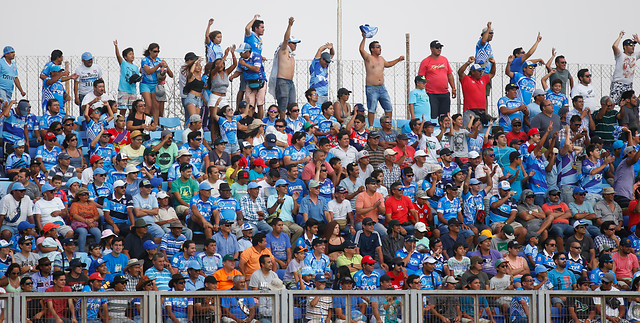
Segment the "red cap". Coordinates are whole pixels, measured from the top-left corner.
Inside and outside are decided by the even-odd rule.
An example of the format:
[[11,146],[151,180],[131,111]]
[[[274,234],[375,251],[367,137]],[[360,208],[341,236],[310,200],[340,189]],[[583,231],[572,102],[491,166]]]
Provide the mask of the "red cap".
[[266,166],[264,159],[260,158],[258,158],[254,160],[252,164],[256,166],[262,166],[263,168],[267,168],[267,164]]
[[374,264],[377,262],[369,255],[368,255],[364,257],[363,257],[361,261],[361,263]]
[[53,223],[48,223],[43,226],[43,230],[45,233],[50,231],[51,230],[59,227],[61,225]]
[[90,164],[94,164],[95,163],[101,159],[104,158],[95,154],[90,157]]
[[238,163],[240,167],[244,168],[248,166],[247,160],[245,156],[242,156]]
[[56,137],[56,135],[55,134],[51,132],[47,132],[45,136],[45,139],[55,139]]
[[101,275],[100,273],[96,272],[89,276],[88,281],[94,280],[98,280],[103,281],[105,280]]
[[530,153],[538,146],[535,144],[531,144],[528,148],[528,152]]
[[536,128],[531,128],[527,133],[528,136],[530,137],[536,134],[540,133],[540,131]]

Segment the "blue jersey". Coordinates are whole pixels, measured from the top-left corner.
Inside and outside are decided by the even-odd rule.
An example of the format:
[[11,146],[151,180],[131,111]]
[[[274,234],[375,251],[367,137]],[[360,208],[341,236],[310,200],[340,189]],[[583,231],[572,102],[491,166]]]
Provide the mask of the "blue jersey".
[[121,253],[117,258],[111,253],[108,254],[103,256],[103,260],[105,260],[108,272],[107,276],[107,280],[111,280],[111,278],[118,274],[124,274],[124,269],[129,259],[127,255]]
[[549,89],[546,94],[546,99],[550,100],[552,103],[554,107],[554,113],[557,115],[561,107],[568,107],[568,99],[566,95],[561,93],[556,94],[552,91],[554,90]]
[[193,306],[194,302],[193,303],[193,298],[183,297],[167,297],[164,301],[164,306],[170,306],[173,314],[178,319],[182,322],[186,321],[188,317],[188,307]]
[[5,119],[4,124],[4,130],[2,136],[5,142],[12,143],[25,138],[24,129],[26,125],[26,118],[17,116],[14,110],[11,110],[9,117]]
[[[511,215],[511,211],[517,211],[517,203],[515,199],[509,198],[506,202],[496,208],[490,206],[490,210],[489,215],[486,219],[486,224],[489,225],[496,222],[506,222]],[[490,197],[489,205],[501,199],[498,195],[494,195]]]
[[[86,312],[87,310],[86,318],[89,320],[98,320],[98,315],[100,312],[103,305],[107,303],[108,300],[105,298],[97,298],[95,299],[87,298],[86,303]],[[93,292],[90,286],[87,285],[83,287],[82,292]],[[102,292],[105,290],[101,288],[97,292]]]
[[[41,70],[41,74],[45,75],[45,76],[49,77],[51,73],[50,70],[52,66],[56,65],[58,65],[53,62],[54,61],[50,61],[46,63],[42,71]],[[44,81],[43,82],[44,84]]]
[[241,61],[245,63],[250,66],[256,66],[260,68],[259,72],[254,72],[250,70],[245,66],[241,64],[238,65],[239,68],[243,73],[245,80],[266,80],[266,76],[264,71],[264,67],[262,57],[254,52],[253,52],[251,57],[247,59],[241,58]]
[[47,149],[45,145],[42,145],[37,148],[36,159],[41,158],[46,170],[47,169],[50,169],[57,165],[57,160],[58,156],[62,151],[59,146],[55,146],[50,150]]
[[[308,150],[304,147],[302,147],[298,149],[293,145],[286,148],[283,154],[283,157],[288,156],[291,158],[291,161],[296,161],[301,160],[309,156],[310,156],[310,154]],[[302,164],[298,164],[298,167],[301,172],[304,166],[304,163]]]
[[492,64],[489,60],[489,58],[493,57],[493,53],[492,48],[488,40],[483,46],[482,39],[479,39],[476,45],[475,63],[482,65],[485,65],[484,72],[485,74],[489,74],[491,70]]
[[434,271],[432,273],[428,275],[424,274],[424,273],[420,275],[421,287],[421,289],[426,290],[433,290],[438,289],[441,285],[442,287],[442,279],[440,275]]
[[545,252],[539,252],[535,258],[535,264],[538,265],[542,265],[545,267],[549,270],[555,269],[556,265],[553,259],[552,260],[553,255],[549,256],[546,255]]
[[484,190],[479,191],[477,195],[472,195],[470,190],[463,195],[463,216],[464,224],[473,224],[475,221],[477,213],[484,210],[484,199],[486,194]]
[[203,252],[195,256],[200,259],[199,260],[202,265],[202,269],[205,275],[208,276],[212,275],[220,268],[222,268],[222,256],[216,253],[212,256],[207,256],[206,252]]
[[556,165],[558,170],[557,182],[558,186],[565,186],[567,185],[575,187],[579,184],[579,177],[577,171],[577,167],[575,163],[575,152],[571,152],[564,155],[558,153]]
[[368,277],[363,270],[359,270],[354,274],[353,278],[357,288],[361,290],[375,290],[379,288],[380,284],[380,274],[374,270]]
[[222,137],[229,145],[233,145],[237,144],[238,140],[237,135],[237,124],[243,117],[239,115],[235,115],[229,120],[225,117],[220,117],[218,120],[220,127]]
[[332,195],[335,191],[335,186],[331,180],[330,178],[326,178],[324,182],[321,183],[319,196],[324,197],[327,201],[331,201],[332,197]]
[[302,113],[303,117],[308,117],[312,124],[313,123],[318,123],[318,117],[321,116],[321,107],[317,105],[317,104],[313,106],[309,103],[305,103],[302,108]]
[[202,145],[198,148],[192,148],[187,142],[180,147],[180,149],[186,148],[192,155],[191,162],[196,168],[202,172],[206,171],[204,168],[205,163],[204,162],[207,157],[209,153],[207,148]]
[[244,40],[244,42],[250,45],[253,53],[259,55],[263,54],[262,53],[262,49],[263,43],[261,37],[256,34],[254,33],[256,32],[251,31],[250,35],[248,37],[245,33]]
[[105,169],[109,169],[112,165],[112,161],[113,159],[117,154],[116,150],[114,145],[110,143],[106,143],[105,147],[98,143],[91,153],[93,155],[97,155],[103,158],[104,165],[103,168]]
[[[529,297],[525,296],[515,296],[511,298],[509,310],[510,316],[510,321],[516,321],[517,318],[528,318],[528,313],[526,313],[520,302],[524,301],[528,308],[530,308],[530,304]],[[521,287],[514,289],[517,290],[525,290]]]
[[[599,268],[596,268],[591,272],[589,281],[594,285],[598,285],[597,286],[601,285],[601,280],[605,273]],[[618,284],[617,278],[616,278],[614,274],[614,284]]]
[[206,45],[206,52],[207,62],[212,62],[216,60],[216,59],[223,58],[224,53],[220,44],[216,44],[212,41],[209,41]]
[[446,166],[441,162],[439,163],[441,167],[442,165],[443,170],[442,181],[444,182],[451,181],[452,179],[452,172],[458,167],[457,163],[452,161],[448,167]]
[[511,125],[512,120],[517,118],[523,121],[524,119],[524,115],[522,111],[517,112],[509,114],[504,114],[500,112],[500,108],[504,106],[509,109],[519,108],[523,103],[521,99],[517,97],[513,99],[511,99],[505,96],[505,97],[500,98],[497,104],[499,113],[499,120],[498,124],[503,128],[506,133],[512,130]]
[[[444,195],[444,185],[443,181],[440,181],[436,183],[433,196],[429,199],[430,206],[435,209],[437,209],[437,206],[439,201]],[[422,188],[425,192],[430,189],[432,185],[429,181],[430,180],[424,180],[422,183]]]
[[86,126],[86,137],[88,142],[90,142],[97,137],[103,127],[106,131],[108,124],[107,118],[103,113],[97,122],[92,119],[89,119]]
[[111,184],[105,183],[101,185],[96,187],[94,182],[87,184],[87,188],[89,192],[89,198],[95,201],[100,197],[104,197],[108,196],[113,192],[113,188]]
[[[448,221],[453,218],[457,218],[458,212],[462,211],[461,210],[461,206],[460,199],[456,197],[453,198],[453,200],[449,200],[446,195],[439,200],[437,207],[437,212],[442,214],[443,218]],[[436,216],[435,220],[435,224],[439,226],[440,222]]]
[[14,169],[29,168],[31,162],[31,158],[29,154],[25,152],[19,157],[18,157],[15,153],[15,152],[10,154],[7,158],[6,165],[6,170],[10,169]]
[[[197,209],[206,221],[210,222],[213,212],[216,208],[213,198],[210,197],[205,203],[202,199],[198,193],[191,198],[190,206],[191,206],[195,205]],[[189,212],[186,219],[189,220],[193,216],[193,212],[192,212],[190,207]],[[235,215],[235,210],[234,213]]]
[[136,83],[129,83],[130,76],[140,73],[140,68],[133,64],[123,60],[120,66],[120,78],[118,87],[118,91],[119,91],[131,94],[136,94],[137,92]]
[[414,112],[414,116],[420,119],[424,118],[425,121],[429,121],[433,119],[431,119],[431,109],[429,97],[424,89],[414,89],[409,93],[408,104],[413,104]]
[[593,175],[591,174],[591,170],[595,169],[603,165],[603,159],[598,159],[595,163],[587,158],[582,161],[582,172],[581,185],[587,192],[591,193],[600,194],[605,186],[604,178],[603,173],[608,169],[607,165],[605,169]]
[[[67,95],[64,85],[59,81],[55,82],[51,85],[47,85],[46,82],[52,78],[50,76],[44,80],[44,83],[42,93],[42,105],[43,111],[46,110],[47,102],[51,99],[55,99],[59,102],[61,107],[66,103],[65,98]],[[62,114],[63,110],[60,110]]]
[[185,259],[183,251],[179,253],[175,254],[171,260],[171,266],[178,269],[178,273],[182,274],[184,277],[188,277],[187,268],[190,261],[194,260],[198,261],[199,259],[196,257],[190,257],[189,259]]
[[265,162],[273,159],[277,159],[282,160],[284,153],[281,147],[275,146],[271,149],[267,149],[263,143],[253,147],[252,156],[254,158],[262,158]]
[[532,152],[526,159],[526,167],[529,172],[534,171],[534,175],[529,178],[529,188],[536,194],[545,194],[548,188],[546,178],[546,173],[545,169],[549,162],[545,160],[543,156],[536,158]]
[[531,103],[533,93],[536,87],[536,81],[533,77],[528,77],[521,73],[514,73],[514,78],[515,84],[519,86],[517,93],[519,99],[526,104]]
[[[414,249],[410,257],[408,262],[405,267],[408,275],[417,274],[415,275],[420,275],[422,271],[421,270],[422,262],[423,258],[423,254],[418,251]],[[399,257],[404,259],[409,254],[405,247],[395,253],[395,257]]]
[[311,267],[315,272],[317,274],[324,275],[325,271],[331,271],[330,266],[330,260],[328,256],[322,253],[320,259],[316,258],[313,252],[307,252],[304,261],[305,266]]
[[472,136],[467,136],[468,151],[470,152],[474,151],[479,153],[481,155],[484,142],[484,138],[482,134],[477,134],[479,135],[475,138],[471,137]]
[[[511,62],[510,67],[511,72],[515,74],[516,73],[522,73],[523,71],[523,64],[522,57],[524,56],[521,56],[516,58]],[[513,83],[515,82],[510,82]]]
[[14,86],[14,80],[18,75],[17,66],[14,61],[10,66],[4,57],[0,61],[0,89],[4,90],[9,98],[11,98],[13,92]]
[[231,197],[227,199],[220,198],[214,201],[214,205],[219,211],[221,220],[223,218],[229,221],[236,221],[236,217],[237,211],[241,211],[240,203],[235,198]]
[[316,120],[317,120],[318,126],[318,130],[323,133],[330,133],[331,126],[333,122],[337,122],[337,119],[333,116],[329,116],[331,117],[327,118],[323,115],[319,115]]
[[567,258],[566,265],[566,269],[573,273],[575,277],[575,279],[577,279],[582,276],[583,271],[586,271],[587,268],[584,259],[581,258],[576,261],[573,260],[568,257]]
[[65,116],[62,114],[62,110],[59,111],[61,112],[54,116],[49,114],[47,110],[40,118],[39,121],[39,129],[43,129],[44,130],[48,129],[51,124],[55,122],[62,122],[62,118]]
[[411,181],[409,185],[402,185],[404,195],[409,197],[414,204],[415,202],[415,196],[417,192],[417,185],[415,181]]
[[310,83],[309,87],[315,89],[319,96],[328,96],[328,82],[329,78],[328,67],[322,67],[319,58],[314,58],[311,63],[309,67],[310,79]]
[[151,59],[151,58],[147,56],[142,59],[141,64],[142,70],[141,68],[142,78],[141,83],[148,84],[157,84],[158,74],[158,72],[162,69],[160,68],[151,74],[147,74],[144,69],[144,67],[149,67],[153,69],[156,66],[161,63],[162,60],[158,57],[154,58],[156,59]]
[[289,117],[288,116],[285,120],[287,124],[285,131],[289,134],[292,134],[299,131],[304,131],[304,124],[306,121],[305,119],[299,116],[296,120],[294,120]]

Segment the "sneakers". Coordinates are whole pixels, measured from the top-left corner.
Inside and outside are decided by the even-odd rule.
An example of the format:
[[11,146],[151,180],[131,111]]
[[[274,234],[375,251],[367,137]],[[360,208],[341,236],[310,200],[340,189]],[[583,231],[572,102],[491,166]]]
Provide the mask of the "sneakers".
[[375,36],[377,33],[378,29],[379,28],[370,26],[367,24],[363,25],[362,25],[359,27],[362,33],[364,33],[366,38],[371,38]]

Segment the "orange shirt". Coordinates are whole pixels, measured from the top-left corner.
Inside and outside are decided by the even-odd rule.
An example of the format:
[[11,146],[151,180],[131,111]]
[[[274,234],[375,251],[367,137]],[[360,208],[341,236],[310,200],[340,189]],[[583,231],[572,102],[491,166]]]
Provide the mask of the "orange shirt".
[[232,288],[233,286],[233,277],[237,275],[242,275],[242,273],[238,270],[234,269],[230,272],[232,273],[227,273],[224,268],[220,268],[220,269],[216,271],[213,275],[216,279],[218,282],[216,287],[220,290],[228,290]]
[[[380,201],[384,206],[384,199],[381,193],[375,192],[371,197],[366,191],[357,195],[355,205],[356,209],[370,208],[374,205],[376,201]],[[378,221],[378,215],[379,213],[377,209],[374,209],[362,215],[357,215],[355,221],[358,222],[362,221],[366,217],[370,217],[376,224]]]
[[253,272],[260,269],[260,265],[259,260],[260,256],[265,255],[269,255],[274,263],[275,259],[272,254],[269,250],[265,248],[262,252],[258,252],[253,245],[252,247],[245,249],[241,254],[240,258],[246,262],[245,271],[245,279],[249,280]]

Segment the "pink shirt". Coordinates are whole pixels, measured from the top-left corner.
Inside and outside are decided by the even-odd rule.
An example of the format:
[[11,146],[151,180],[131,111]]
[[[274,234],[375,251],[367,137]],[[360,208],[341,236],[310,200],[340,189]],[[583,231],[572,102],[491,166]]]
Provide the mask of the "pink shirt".
[[636,255],[632,253],[629,254],[624,258],[620,256],[619,252],[617,252],[612,255],[612,257],[614,260],[614,264],[615,272],[616,276],[619,276],[623,278],[631,278],[633,275],[633,269],[639,267],[638,263],[638,259]]
[[436,59],[435,59],[428,56],[421,62],[418,73],[420,75],[424,75],[426,79],[426,85],[425,90],[427,93],[438,94],[444,94],[449,92],[448,87],[448,74],[452,74],[452,70],[447,59],[443,55]]

